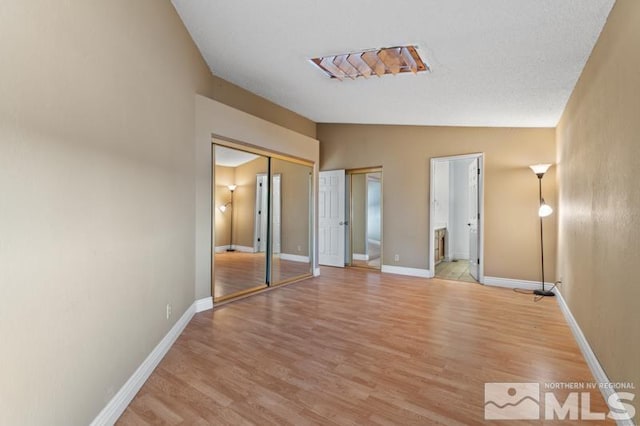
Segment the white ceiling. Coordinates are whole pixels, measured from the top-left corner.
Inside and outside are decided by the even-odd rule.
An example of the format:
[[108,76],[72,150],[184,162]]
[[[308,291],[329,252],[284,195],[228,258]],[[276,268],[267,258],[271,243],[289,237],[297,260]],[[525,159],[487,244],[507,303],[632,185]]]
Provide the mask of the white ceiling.
[[216,145],[215,148],[215,164],[217,165],[229,167],[237,167],[259,157],[256,155],[242,151],[228,148],[222,146]]
[[[318,122],[476,126],[555,127],[615,0],[397,0],[393,1],[271,0],[218,1],[208,0],[171,0],[213,73],[246,89]],[[307,60],[313,57],[415,43],[422,58],[432,69],[431,73],[407,74],[341,82],[327,77]]]

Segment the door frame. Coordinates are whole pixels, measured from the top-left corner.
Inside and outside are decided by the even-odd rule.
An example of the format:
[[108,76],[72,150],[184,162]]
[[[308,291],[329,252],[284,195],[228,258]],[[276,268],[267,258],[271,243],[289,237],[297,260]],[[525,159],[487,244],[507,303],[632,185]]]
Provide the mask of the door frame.
[[[272,174],[270,190],[271,196],[271,225],[272,223],[271,232],[272,256],[276,254],[280,254],[282,250],[282,240],[281,242],[282,233],[282,176],[279,172],[275,174]],[[275,221],[276,214],[277,212],[279,223],[278,221],[277,233],[276,230]],[[276,246],[278,247],[276,252]],[[276,198],[276,193],[278,194]]]
[[478,211],[480,215],[478,226],[479,241],[478,246],[478,256],[480,260],[478,267],[478,282],[484,285],[484,262],[485,258],[484,247],[484,153],[470,153],[450,156],[434,157],[430,158],[430,179],[429,202],[429,265],[430,277],[435,277],[435,252],[434,248],[435,230],[435,163],[455,160],[474,159],[478,159],[478,167],[480,172],[478,182],[478,190],[479,194]]
[[[353,205],[352,176],[355,174],[365,174],[365,205],[368,205],[368,183],[367,174],[372,173],[380,173],[380,263],[380,267],[362,266],[357,266],[381,271],[383,263],[383,219],[384,215],[383,208],[383,196],[384,198],[383,183],[384,175],[382,166],[371,167],[345,170],[345,175],[349,177],[345,180],[346,184],[346,193],[347,202],[345,202],[345,206],[348,210],[345,216],[349,218],[346,229],[345,236],[345,266],[353,266],[353,249],[352,245],[353,237]],[[365,211],[365,230],[367,229],[368,221],[368,215]],[[366,251],[368,251],[368,241],[365,237],[365,243]]]

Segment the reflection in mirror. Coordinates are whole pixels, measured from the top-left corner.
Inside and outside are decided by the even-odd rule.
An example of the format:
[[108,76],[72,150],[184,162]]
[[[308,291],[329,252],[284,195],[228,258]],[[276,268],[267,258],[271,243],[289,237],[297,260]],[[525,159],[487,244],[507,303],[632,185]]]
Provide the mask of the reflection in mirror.
[[372,172],[368,173],[351,173],[351,242],[352,258],[351,265],[380,269],[381,261],[381,178],[381,172]]
[[272,266],[272,282],[276,284],[290,281],[297,278],[311,274],[310,219],[311,221],[311,189],[312,167],[294,162],[273,158],[271,162],[272,174],[272,245],[273,249]]
[[213,295],[215,300],[220,300],[230,296],[244,293],[257,288],[266,287],[266,230],[268,190],[267,186],[268,158],[250,153],[221,146],[215,144],[214,193],[214,222],[215,235]]

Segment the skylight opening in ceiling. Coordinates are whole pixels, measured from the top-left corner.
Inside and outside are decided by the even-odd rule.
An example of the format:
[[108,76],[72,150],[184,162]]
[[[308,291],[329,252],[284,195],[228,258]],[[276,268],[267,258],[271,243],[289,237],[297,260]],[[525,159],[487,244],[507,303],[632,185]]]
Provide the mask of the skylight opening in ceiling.
[[314,58],[310,60],[330,77],[341,81],[347,78],[354,79],[361,77],[368,78],[374,75],[380,77],[387,74],[395,74],[411,72],[415,74],[430,70],[420,57],[415,46],[398,46],[396,47],[375,49],[351,53]]

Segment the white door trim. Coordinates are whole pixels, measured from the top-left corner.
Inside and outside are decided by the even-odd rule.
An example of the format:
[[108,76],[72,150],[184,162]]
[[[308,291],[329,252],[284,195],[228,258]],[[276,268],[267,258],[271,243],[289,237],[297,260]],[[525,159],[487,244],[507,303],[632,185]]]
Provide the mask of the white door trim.
[[[479,205],[479,180],[480,172],[478,159],[474,159],[468,166],[467,186],[469,191],[468,196],[468,203],[469,213],[467,218],[469,225],[469,274],[473,278],[479,281],[479,265],[476,259],[480,259],[479,248],[479,233],[478,224],[479,226],[478,215],[480,214]],[[472,182],[476,190],[471,193]],[[469,176],[472,172],[475,176]],[[475,238],[470,238],[475,234]],[[473,212],[473,217],[470,216]]]
[[272,184],[270,189],[272,196],[272,216],[271,221],[272,227],[271,231],[272,243],[272,254],[279,254],[282,250],[281,244],[282,224],[282,207],[281,184],[281,173],[272,174]]
[[434,219],[435,215],[434,199],[435,193],[435,163],[438,162],[479,158],[478,164],[480,172],[478,181],[479,197],[479,204],[478,208],[480,215],[480,220],[478,225],[479,239],[478,255],[480,259],[478,267],[478,281],[483,284],[484,282],[484,192],[484,153],[472,153],[452,156],[438,157],[432,157],[430,160],[430,179],[429,202],[429,268],[432,274],[435,274],[435,253],[434,249],[435,229],[435,223]]

